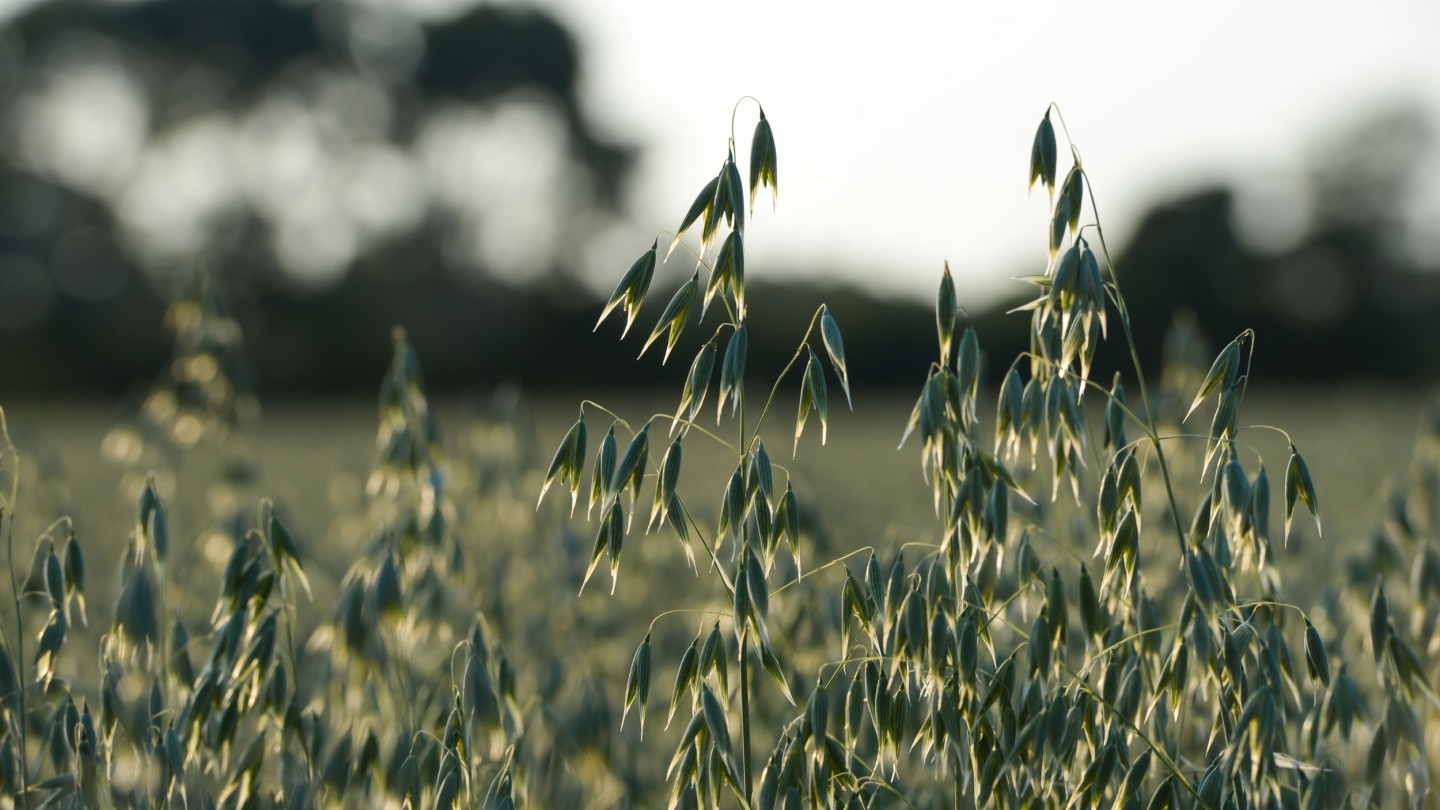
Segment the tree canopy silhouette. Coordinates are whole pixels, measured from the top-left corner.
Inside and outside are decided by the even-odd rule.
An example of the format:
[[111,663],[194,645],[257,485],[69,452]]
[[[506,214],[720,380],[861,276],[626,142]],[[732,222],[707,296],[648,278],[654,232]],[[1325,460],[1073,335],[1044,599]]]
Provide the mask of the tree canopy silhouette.
[[328,287],[360,260],[428,225],[441,225],[447,264],[472,272],[509,272],[514,264],[536,276],[564,269],[585,229],[557,228],[570,214],[615,211],[634,150],[597,132],[577,97],[581,57],[575,40],[561,22],[535,8],[485,5],[442,20],[424,20],[362,3],[265,0],[154,0],[127,3],[55,0],[26,10],[0,28],[0,113],[10,125],[0,170],[0,250],[48,267],[71,241],[89,266],[55,277],[58,292],[103,299],[120,291],[113,277],[140,266],[161,280],[201,262],[218,267],[232,284],[237,276],[302,287]]
[[[114,387],[134,379],[165,343],[158,316],[165,301],[200,267],[214,275],[258,338],[266,329],[262,302],[332,292],[356,272],[384,278],[359,282],[374,293],[441,275],[557,277],[570,273],[580,246],[616,214],[635,149],[596,130],[579,99],[582,54],[571,32],[551,14],[521,5],[481,5],[438,20],[408,15],[402,8],[329,0],[299,4],[282,0],[146,0],[118,4],[101,0],[51,0],[25,9],[0,25],[0,114],[8,125],[0,144],[0,332],[19,388]],[[383,317],[375,332],[383,337],[392,317]]]

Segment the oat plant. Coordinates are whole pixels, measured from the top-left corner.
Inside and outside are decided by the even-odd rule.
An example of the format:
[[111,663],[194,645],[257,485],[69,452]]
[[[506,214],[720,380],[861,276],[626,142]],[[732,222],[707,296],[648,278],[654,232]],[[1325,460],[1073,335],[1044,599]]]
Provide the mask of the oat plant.
[[[1425,662],[1396,628],[1379,587],[1371,599],[1372,646],[1388,704],[1361,778],[1343,760],[1353,721],[1360,715],[1360,691],[1341,666],[1333,672],[1317,616],[1283,600],[1272,533],[1270,477],[1248,436],[1277,431],[1289,444],[1283,480],[1284,538],[1301,506],[1317,517],[1318,496],[1305,461],[1283,430],[1240,421],[1256,336],[1246,331],[1226,345],[1203,378],[1186,418],[1213,400],[1208,429],[1162,434],[1152,406],[1116,270],[1095,216],[1095,199],[1077,149],[1057,195],[1057,136],[1048,110],[1032,145],[1031,182],[1041,181],[1051,201],[1046,268],[1026,280],[1038,294],[1019,310],[1030,317],[1031,348],[1011,364],[1000,387],[993,434],[980,429],[977,380],[983,359],[974,330],[957,323],[957,293],[947,267],[936,301],[938,352],[904,435],[918,438],[940,528],[936,541],[916,544],[913,565],[897,550],[887,566],[875,555],[843,584],[843,652],[830,677],[844,714],[830,722],[821,690],[776,746],[762,780],[757,806],[829,806],[846,797],[836,784],[873,788],[865,804],[973,807],[1341,807],[1377,801],[1394,784],[1413,806],[1433,801],[1419,711],[1435,697]],[[1117,373],[1108,381],[1091,376],[1095,349],[1118,326],[1129,351],[1138,406]],[[1199,488],[1185,488],[1172,471],[1183,467],[1201,475]],[[1428,583],[1423,553],[1412,580]]]
[[327,746],[323,777],[334,803],[389,798],[405,807],[512,807],[525,790],[518,747],[525,734],[526,712],[518,700],[514,670],[484,614],[479,612],[465,576],[466,561],[439,423],[426,395],[419,359],[401,328],[393,331],[394,355],[381,387],[375,461],[366,483],[369,523],[375,527],[368,547],[343,575],[330,619],[311,636],[307,647],[320,674],[314,679],[328,708],[350,707],[358,712],[333,711],[315,719],[335,741]]
[[[694,265],[662,311],[639,350],[642,357],[663,340],[666,361],[689,322],[718,312],[717,322],[690,363],[676,412],[656,414],[634,426],[587,400],[549,465],[540,498],[556,483],[569,492],[572,513],[584,495],[585,515],[595,517],[598,527],[584,579],[587,585],[603,561],[608,563],[612,593],[618,584],[623,545],[633,532],[667,529],[675,534],[695,574],[714,577],[727,596],[728,608],[663,613],[650,624],[700,612],[716,616],[680,654],[666,721],[689,718],[666,773],[671,785],[671,806],[718,806],[728,791],[746,805],[754,793],[753,719],[758,662],[790,703],[795,701],[767,622],[772,592],[778,591],[776,560],[785,545],[800,571],[800,505],[785,468],[774,461],[760,433],[783,385],[799,382],[799,404],[791,450],[794,455],[813,412],[825,442],[829,399],[824,357],[849,402],[850,388],[842,337],[835,320],[823,304],[813,313],[795,351],[758,408],[746,377],[750,327],[746,295],[745,221],[762,189],[778,193],[777,152],[770,121],[760,108],[748,155],[748,177],[742,173],[733,130],[717,173],[704,183],[673,235],[664,233],[629,267],[602,311],[596,329],[613,314],[625,316],[622,339],[639,316],[658,268]],[[695,517],[682,498],[679,486],[685,442],[697,437],[723,446],[735,464],[723,491],[711,495],[720,503],[718,523],[713,530]],[[651,690],[659,665],[648,632],[636,649],[625,685],[623,722],[633,712],[643,738]],[[718,372],[715,424],[729,420],[730,428],[707,428],[705,405]],[[611,421],[595,447],[587,422],[597,414]],[[595,450],[588,486],[582,480],[589,450]],[[698,248],[684,238],[698,231]]]

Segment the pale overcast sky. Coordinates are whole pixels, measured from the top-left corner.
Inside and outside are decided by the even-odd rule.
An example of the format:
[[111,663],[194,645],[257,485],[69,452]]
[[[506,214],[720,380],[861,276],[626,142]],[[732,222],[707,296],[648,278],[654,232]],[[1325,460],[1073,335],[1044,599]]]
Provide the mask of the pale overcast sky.
[[[1147,204],[1210,179],[1285,183],[1313,152],[1315,142],[1372,112],[1413,101],[1440,119],[1440,4],[1429,0],[1346,2],[869,3],[738,1],[724,2],[542,0],[577,31],[587,72],[583,95],[599,122],[645,146],[634,198],[637,224],[646,229],[671,229],[723,157],[733,103],[747,93],[763,101],[778,141],[781,193],[777,213],[759,215],[746,237],[752,275],[775,263],[840,268],[883,288],[929,294],[947,258],[971,296],[986,298],[1013,288],[1007,277],[1045,259],[1045,196],[1026,197],[1030,139],[1049,101],[1059,103],[1093,180],[1112,238],[1122,242]],[[736,138],[746,150],[756,113],[752,104],[739,109]],[[1265,197],[1271,207],[1286,200],[1281,191]],[[629,255],[616,255],[616,268],[629,265]]]

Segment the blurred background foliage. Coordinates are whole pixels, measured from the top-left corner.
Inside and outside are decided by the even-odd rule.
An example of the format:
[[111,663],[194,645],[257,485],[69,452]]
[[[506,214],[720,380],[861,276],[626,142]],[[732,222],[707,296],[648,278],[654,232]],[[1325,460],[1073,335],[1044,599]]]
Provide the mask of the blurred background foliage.
[[[536,390],[582,383],[634,385],[663,379],[657,361],[639,363],[589,335],[598,306],[597,284],[580,270],[586,243],[624,231],[626,181],[640,147],[598,132],[579,99],[584,52],[562,19],[520,4],[479,5],[437,18],[415,16],[399,5],[263,0],[108,2],[52,0],[13,11],[0,28],[0,350],[6,392],[30,394],[113,394],[152,377],[172,351],[164,309],[203,274],[218,289],[245,338],[248,373],[234,373],[264,394],[368,391],[390,352],[389,325],[403,325],[426,362],[430,387],[451,391],[511,381]],[[1193,189],[1156,204],[1115,251],[1143,352],[1154,365],[1176,314],[1219,342],[1249,326],[1262,337],[1255,373],[1269,380],[1351,377],[1433,382],[1440,370],[1440,274],[1400,247],[1416,227],[1406,204],[1426,178],[1418,168],[1435,150],[1435,134],[1422,113],[1402,107],[1352,125],[1316,146],[1299,188],[1288,198],[1256,201],[1227,186]],[[886,296],[883,279],[869,289],[827,287],[813,268],[770,268],[754,279],[757,323],[827,301],[846,333],[853,374],[861,386],[910,386],[930,355],[929,302]],[[1004,357],[1024,349],[1026,319],[1001,317],[1012,302],[966,302],[989,352]],[[755,329],[755,373],[772,375],[797,337],[782,330]],[[1035,268],[1014,267],[994,271],[1023,276]]]

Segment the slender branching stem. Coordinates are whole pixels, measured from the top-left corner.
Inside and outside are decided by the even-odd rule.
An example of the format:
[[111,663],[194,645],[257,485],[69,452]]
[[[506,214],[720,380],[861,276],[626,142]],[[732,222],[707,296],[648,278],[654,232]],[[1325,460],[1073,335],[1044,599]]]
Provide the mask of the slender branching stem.
[[[4,523],[7,562],[16,629],[15,640],[17,654],[14,664],[17,670],[18,692],[18,717],[16,722],[20,763],[18,770],[20,774],[22,806],[28,809],[30,805],[27,766],[25,760],[27,753],[27,736],[26,731],[27,715],[24,635],[25,635],[19,586],[15,574],[13,540],[14,514],[7,514],[4,505],[0,505],[0,523]],[[15,488],[12,484],[11,504],[15,501]],[[18,455],[14,455],[15,461],[18,466]],[[15,476],[18,480],[18,469]],[[1,431],[4,423],[0,423]]]
[[582,400],[580,407],[583,414],[584,407],[588,406],[605,414],[611,417],[615,422],[619,424],[632,434],[637,433],[628,422],[613,411],[593,400]]
[[[1145,420],[1139,424],[1150,438],[1155,449],[1176,529],[1180,550],[1184,554],[1186,543],[1182,527],[1183,523],[1165,455],[1156,437],[1155,419],[1143,368],[1134,337],[1128,308],[1119,289],[1114,260],[1108,246],[1103,228],[1098,224],[1100,217],[1092,180],[1083,167],[1078,150],[1070,140],[1072,154],[1085,182],[1085,192],[1089,199],[1097,222],[1095,229],[1112,280],[1107,288],[1119,314],[1133,367],[1135,371],[1145,413]],[[1056,111],[1068,142],[1070,135],[1057,105],[1051,105]]]
[[756,103],[757,108],[762,108],[760,101],[753,96],[747,94],[740,97],[733,106],[732,111],[730,129],[730,143],[733,145],[735,141],[735,125],[739,109],[746,100]]
[[[1133,332],[1129,313],[1115,279],[1114,266],[1104,240],[1103,230],[1096,228],[1113,279],[1109,287],[1112,301],[1117,305],[1133,367],[1135,371],[1145,413],[1145,421],[1140,424],[1150,440],[1156,454],[1173,519],[1180,550],[1183,556],[1186,549],[1186,541],[1183,528],[1184,522],[1181,516],[1167,460],[1156,431],[1154,412]],[[1094,207],[1093,189],[1088,189]]]
[[842,564],[847,560],[868,551],[873,551],[873,547],[866,546],[850,552],[805,572],[797,574],[796,578],[781,585],[770,593],[772,597],[798,584],[804,579],[808,579],[825,570]]
[[720,574],[723,586],[726,591],[733,593],[733,585],[725,574],[723,568],[713,545],[706,536],[700,525],[689,511],[688,507],[684,507],[682,502],[682,509],[685,518],[697,535],[710,561],[711,567]]
[[1102,693],[1097,690],[1087,682],[1079,678],[1077,673],[1071,672],[1072,680],[1076,687],[1086,693],[1109,713],[1123,722],[1156,756],[1183,788],[1203,806],[1197,790],[1186,777],[1179,765],[1169,755],[1162,746],[1149,736],[1143,728],[1105,699]]
[[1291,446],[1295,445],[1290,433],[1279,427],[1267,424],[1252,424],[1246,426],[1246,429],[1261,430],[1266,430],[1273,431],[1282,435]]
[[675,424],[681,425],[688,429],[692,429],[709,438],[725,449],[738,457],[742,456],[741,449],[727,441],[714,432],[704,427],[700,423],[671,414],[662,412],[657,412],[650,417],[651,420],[659,419],[668,420]]
[[[752,740],[750,706],[749,635],[748,629],[742,629],[740,636],[740,659],[741,693],[743,778],[746,803],[753,800],[752,747]],[[745,617],[738,616],[734,619],[744,627]]]
[[0,524],[4,528],[8,570],[16,632],[15,638],[16,656],[14,661],[18,686],[18,707],[17,734],[22,805],[27,810],[30,806],[29,780],[25,760],[27,753],[27,717],[24,630],[20,588],[16,578],[16,570],[14,557],[14,509],[18,495],[20,456],[10,439],[4,410],[0,407],[0,441],[4,442],[0,449],[0,462],[8,456],[13,466],[7,503],[0,503]]
[[664,611],[652,617],[647,629],[647,634],[653,633],[655,626],[661,619],[674,615],[697,614],[711,618],[728,616],[732,615],[727,611],[715,609],[695,608],[678,608]]
[[779,388],[784,379],[795,365],[804,355],[812,332],[823,310],[823,306],[816,310],[802,337],[800,344],[794,354],[778,376],[771,390],[754,429],[757,435],[768,414],[778,393]]

